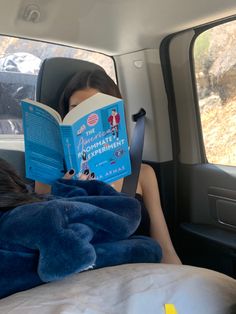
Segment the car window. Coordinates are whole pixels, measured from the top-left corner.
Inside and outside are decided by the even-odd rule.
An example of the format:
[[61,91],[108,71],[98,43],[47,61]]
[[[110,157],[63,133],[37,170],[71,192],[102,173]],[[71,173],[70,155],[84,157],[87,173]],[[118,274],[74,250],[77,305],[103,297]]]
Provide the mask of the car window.
[[207,160],[211,163],[236,166],[236,52],[235,48],[236,28],[236,20],[216,26],[200,34],[197,38],[194,45],[194,57],[195,73],[201,120],[204,141]]
[[0,134],[23,134],[22,126],[20,102],[23,98],[29,97],[27,98],[35,99],[35,92],[37,77],[42,62],[45,58],[56,57],[67,57],[80,59],[96,63],[102,66],[111,77],[116,81],[115,70],[113,60],[111,57],[101,54],[76,48],[29,40],[4,36],[0,36]]

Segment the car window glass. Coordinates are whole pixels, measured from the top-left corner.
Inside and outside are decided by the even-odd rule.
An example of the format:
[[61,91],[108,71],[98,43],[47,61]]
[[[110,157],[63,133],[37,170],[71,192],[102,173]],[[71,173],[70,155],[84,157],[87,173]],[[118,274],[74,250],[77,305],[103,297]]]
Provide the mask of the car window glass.
[[35,98],[35,92],[37,77],[42,62],[45,58],[56,57],[67,57],[80,59],[96,63],[102,66],[111,77],[116,80],[114,64],[112,58],[102,54],[75,48],[42,42],[34,41],[11,37],[4,36],[0,36],[0,134],[23,134],[22,126],[20,100],[27,97],[33,99]]
[[227,23],[219,25],[200,34],[197,38],[194,45],[194,57],[195,73],[197,88],[201,121],[206,155],[208,162],[218,164],[236,166],[236,57],[235,43],[236,35],[236,21],[232,21]]

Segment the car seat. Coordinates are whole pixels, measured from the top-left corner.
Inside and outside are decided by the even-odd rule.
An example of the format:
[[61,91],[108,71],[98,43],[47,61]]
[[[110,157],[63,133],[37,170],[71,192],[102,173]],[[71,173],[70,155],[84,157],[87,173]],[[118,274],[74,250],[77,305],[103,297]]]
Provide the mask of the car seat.
[[24,178],[25,176],[25,163],[24,152],[22,151],[11,149],[0,149],[0,157],[10,163],[21,177]]
[[36,100],[49,106],[56,110],[58,109],[58,105],[60,97],[66,85],[75,73],[82,72],[88,70],[95,70],[97,69],[104,70],[103,68],[96,64],[87,61],[76,59],[61,57],[55,57],[53,58],[49,58],[44,60],[41,66],[38,77],[37,81],[36,92]]

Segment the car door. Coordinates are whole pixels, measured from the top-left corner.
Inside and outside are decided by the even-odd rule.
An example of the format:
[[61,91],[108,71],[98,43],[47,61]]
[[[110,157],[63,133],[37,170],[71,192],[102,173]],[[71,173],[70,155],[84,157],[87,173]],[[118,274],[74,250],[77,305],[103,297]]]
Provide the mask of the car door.
[[[173,153],[176,167],[175,220],[178,229],[179,249],[184,263],[211,268],[235,277],[236,250],[236,114],[234,66],[232,45],[227,44],[236,33],[236,21],[230,21],[231,25],[227,23],[219,25],[215,24],[188,30],[170,36],[162,42],[161,51],[162,64],[168,98],[170,118],[172,130]],[[226,58],[229,60],[228,64],[224,64],[225,70],[219,69]],[[198,43],[200,33],[203,39]],[[225,36],[229,39],[222,42]]]

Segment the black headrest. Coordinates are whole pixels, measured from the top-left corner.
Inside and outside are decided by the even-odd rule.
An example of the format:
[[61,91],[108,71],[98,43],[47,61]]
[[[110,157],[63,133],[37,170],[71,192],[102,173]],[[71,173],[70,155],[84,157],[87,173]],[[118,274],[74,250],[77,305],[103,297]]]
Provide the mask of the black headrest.
[[44,60],[41,66],[38,77],[37,81],[36,94],[36,100],[49,106],[55,109],[57,109],[60,97],[65,87],[74,74],[78,72],[82,72],[88,70],[102,69],[99,65],[86,61],[76,59],[60,57],[53,58],[49,58]]

